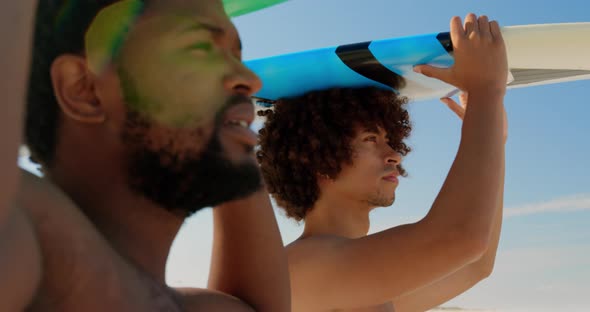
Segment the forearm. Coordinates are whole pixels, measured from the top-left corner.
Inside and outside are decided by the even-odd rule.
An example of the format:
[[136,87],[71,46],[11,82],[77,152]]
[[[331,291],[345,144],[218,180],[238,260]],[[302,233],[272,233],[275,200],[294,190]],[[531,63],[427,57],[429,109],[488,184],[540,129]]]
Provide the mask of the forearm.
[[290,311],[290,290],[286,255],[271,204],[266,191],[260,191],[247,198],[223,204],[218,207],[214,208],[214,235],[213,252],[209,283],[210,288],[224,292],[237,297],[249,304],[257,311]]
[[0,184],[0,226],[8,216],[9,204],[13,201],[19,181],[20,173],[16,165],[18,150],[22,137],[22,123],[28,72],[29,55],[34,12],[36,1],[28,0],[19,1],[3,1],[0,5],[0,42],[2,42],[2,48],[0,56],[0,66],[3,76],[0,80],[0,94],[2,94],[2,113],[0,113],[0,141],[2,145],[0,159],[2,177]]
[[457,156],[452,166],[445,182],[438,196],[425,220],[429,221],[434,225],[439,227],[439,232],[456,235],[480,242],[484,246],[489,240],[492,228],[492,222],[499,199],[498,199],[501,187],[502,170],[504,154],[504,146],[502,141],[503,131],[503,92],[494,93],[488,92],[470,92],[469,99],[470,104],[467,108],[462,131],[462,137]]
[[0,142],[2,146],[0,153],[0,163],[2,175],[0,184],[0,311],[21,311],[29,304],[40,279],[41,263],[39,249],[29,220],[21,209],[15,206],[17,189],[20,181],[20,171],[17,166],[18,148],[21,143],[22,123],[28,72],[29,55],[34,12],[36,1],[28,0],[19,1],[4,1],[0,3],[0,41],[2,45],[0,57],[0,67],[3,72],[3,78],[0,78],[0,94],[2,94],[2,111],[0,115]]
[[477,269],[484,272],[484,275],[488,276],[492,272],[494,265],[497,251],[499,244],[503,219],[504,186],[505,168],[503,161],[502,168],[501,187],[498,201],[498,205],[496,209],[494,218],[493,223],[493,227],[488,249],[484,254],[481,259],[471,265]]
[[488,248],[480,259],[450,274],[442,279],[424,287],[420,288],[413,292],[399,297],[392,300],[395,306],[395,310],[399,312],[408,311],[424,311],[440,305],[452,299],[468,290],[485,278],[491,274],[494,264],[502,226],[503,206],[504,180],[505,172],[504,158],[502,156],[500,189],[492,223],[492,232]]

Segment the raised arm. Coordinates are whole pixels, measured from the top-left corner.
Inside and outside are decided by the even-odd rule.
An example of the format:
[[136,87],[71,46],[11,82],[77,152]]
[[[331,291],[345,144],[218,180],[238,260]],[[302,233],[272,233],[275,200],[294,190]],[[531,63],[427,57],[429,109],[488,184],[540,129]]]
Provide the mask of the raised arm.
[[490,247],[494,217],[500,204],[504,150],[502,139],[503,102],[508,72],[505,46],[497,22],[489,23],[486,17],[478,18],[471,14],[466,17],[465,28],[458,17],[451,19],[451,34],[455,49],[455,63],[450,69],[442,69],[429,66],[417,66],[416,70],[426,75],[454,85],[469,94],[469,103],[462,128],[461,141],[457,155],[441,190],[427,216],[417,223],[400,226],[356,240],[345,240],[335,244],[321,238],[300,247],[303,251],[294,248],[290,251],[301,255],[313,253],[313,257],[300,257],[291,264],[295,311],[309,311],[330,308],[350,308],[368,306],[386,302],[441,280],[464,267],[480,259]]
[[282,242],[278,227],[268,195],[264,189],[247,198],[227,203],[214,208],[214,236],[212,260],[208,286],[213,289],[221,291],[239,298],[250,305],[257,311],[279,312],[284,311],[290,311],[290,289],[286,254]]
[[16,164],[19,146],[21,143],[23,127],[23,114],[28,73],[32,26],[32,21],[34,14],[34,6],[36,1],[25,0],[21,1],[3,1],[0,5],[0,40],[2,47],[0,58],[0,68],[2,68],[2,78],[0,78],[0,94],[2,94],[2,109],[0,125],[1,129],[0,133],[2,145],[0,156],[0,162],[2,177],[0,184],[0,201],[2,205],[0,209],[0,220],[4,220],[8,211],[7,203],[13,202],[19,180],[20,174]]
[[2,94],[2,111],[0,115],[0,134],[1,138],[0,159],[1,172],[0,189],[0,311],[22,311],[29,302],[38,284],[40,276],[40,258],[37,245],[29,222],[23,211],[16,206],[15,199],[20,179],[20,172],[16,164],[18,152],[18,148],[21,143],[22,124],[28,68],[34,11],[36,1],[28,0],[4,1],[0,4],[0,40],[2,47],[0,58],[0,66],[3,78],[0,78],[0,94]]
[[[466,266],[451,274],[443,279],[392,300],[394,304],[396,312],[425,311],[440,305],[457,296],[463,293],[482,280],[486,278],[492,273],[494,265],[501,232],[503,213],[503,203],[504,185],[505,167],[503,162],[501,170],[502,175],[501,180],[502,187],[499,196],[498,204],[493,221],[492,237],[488,248],[482,258],[473,263]],[[449,98],[441,99],[446,104],[463,120],[467,103],[467,95],[464,93],[460,95],[461,101],[461,106]],[[504,111],[504,142],[506,142],[508,134],[508,126],[506,114]]]

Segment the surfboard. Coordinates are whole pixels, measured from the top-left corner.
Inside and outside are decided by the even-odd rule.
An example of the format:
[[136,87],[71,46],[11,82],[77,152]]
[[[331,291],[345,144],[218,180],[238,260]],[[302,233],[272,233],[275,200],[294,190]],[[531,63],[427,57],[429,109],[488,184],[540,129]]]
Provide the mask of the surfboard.
[[254,12],[271,6],[277,4],[288,1],[286,0],[223,0],[223,4],[226,12],[230,17],[236,17]]
[[[421,35],[369,41],[317,49],[246,61],[246,65],[262,78],[263,87],[255,96],[259,103],[270,105],[278,98],[298,96],[310,91],[338,87],[355,87],[372,86],[391,89],[415,101],[449,96],[459,91],[452,86],[437,80],[413,72],[412,67],[419,64],[429,64],[441,67],[449,67],[454,63],[452,42],[448,31]],[[586,79],[590,79],[590,22],[586,23],[570,23],[510,26],[501,28],[506,43],[510,73],[507,80],[508,88],[516,88]]]

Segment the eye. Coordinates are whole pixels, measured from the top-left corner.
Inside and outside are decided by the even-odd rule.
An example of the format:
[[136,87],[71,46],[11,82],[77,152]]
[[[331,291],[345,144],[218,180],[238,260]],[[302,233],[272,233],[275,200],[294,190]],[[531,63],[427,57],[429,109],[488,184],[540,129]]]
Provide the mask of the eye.
[[198,42],[187,47],[186,50],[189,51],[194,51],[211,52],[213,49],[213,44],[209,42]]
[[367,142],[377,142],[377,136],[375,135],[371,135],[366,137],[365,137],[364,141]]

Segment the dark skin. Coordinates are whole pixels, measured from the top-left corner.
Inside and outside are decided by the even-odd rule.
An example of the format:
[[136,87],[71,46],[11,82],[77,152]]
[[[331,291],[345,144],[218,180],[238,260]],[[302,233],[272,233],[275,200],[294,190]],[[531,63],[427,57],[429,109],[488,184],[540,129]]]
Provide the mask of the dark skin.
[[[218,140],[220,152],[215,155],[236,166],[256,165],[252,149],[255,138],[240,122],[248,124],[254,119],[252,104],[246,99],[260,88],[260,80],[241,63],[240,43],[237,32],[225,14],[219,1],[175,1],[155,2],[138,20],[125,43],[118,63],[112,62],[98,70],[79,55],[62,55],[53,62],[51,73],[55,93],[61,109],[61,125],[54,163],[46,167],[44,180],[28,174],[19,179],[16,169],[10,181],[14,191],[6,195],[1,217],[14,223],[20,237],[27,238],[21,233],[33,226],[36,236],[29,235],[28,247],[41,253],[22,258],[33,263],[42,263],[40,271],[28,274],[31,280],[18,298],[12,288],[2,293],[14,298],[14,307],[30,306],[31,310],[88,311],[120,310],[125,311],[288,311],[290,307],[288,272],[280,235],[266,191],[258,186],[247,195],[220,203],[214,210],[215,238],[209,289],[170,289],[165,284],[165,264],[172,241],[189,211],[179,207],[171,207],[136,189],[130,181],[134,178],[145,182],[144,177],[130,174],[130,149],[139,146],[155,153],[157,166],[175,166],[167,156],[181,162],[189,159],[198,160],[214,137]],[[134,145],[123,139],[132,103],[126,102],[118,69],[127,69],[143,96],[161,105],[157,113],[146,108],[138,111],[151,123]],[[208,44],[207,52],[200,48],[178,58],[168,58],[192,40]],[[179,30],[188,24],[199,25],[198,31],[180,35]],[[152,80],[142,80],[144,69],[159,74]],[[11,270],[15,264],[1,262],[0,270]],[[0,239],[11,238],[17,234],[1,232]],[[22,95],[14,94],[14,103],[23,103]],[[152,83],[159,83],[162,93],[150,88]],[[3,162],[6,167],[14,168],[14,162]],[[3,252],[15,247],[1,245]],[[22,281],[24,272],[14,275]],[[244,100],[227,104],[236,97]],[[13,287],[2,280],[2,287]],[[173,63],[158,63],[165,58]],[[13,202],[16,208],[4,208]],[[25,68],[23,59],[18,70]],[[20,52],[27,50],[23,42]],[[188,193],[200,194],[200,189]],[[159,48],[145,49],[145,45]]]

